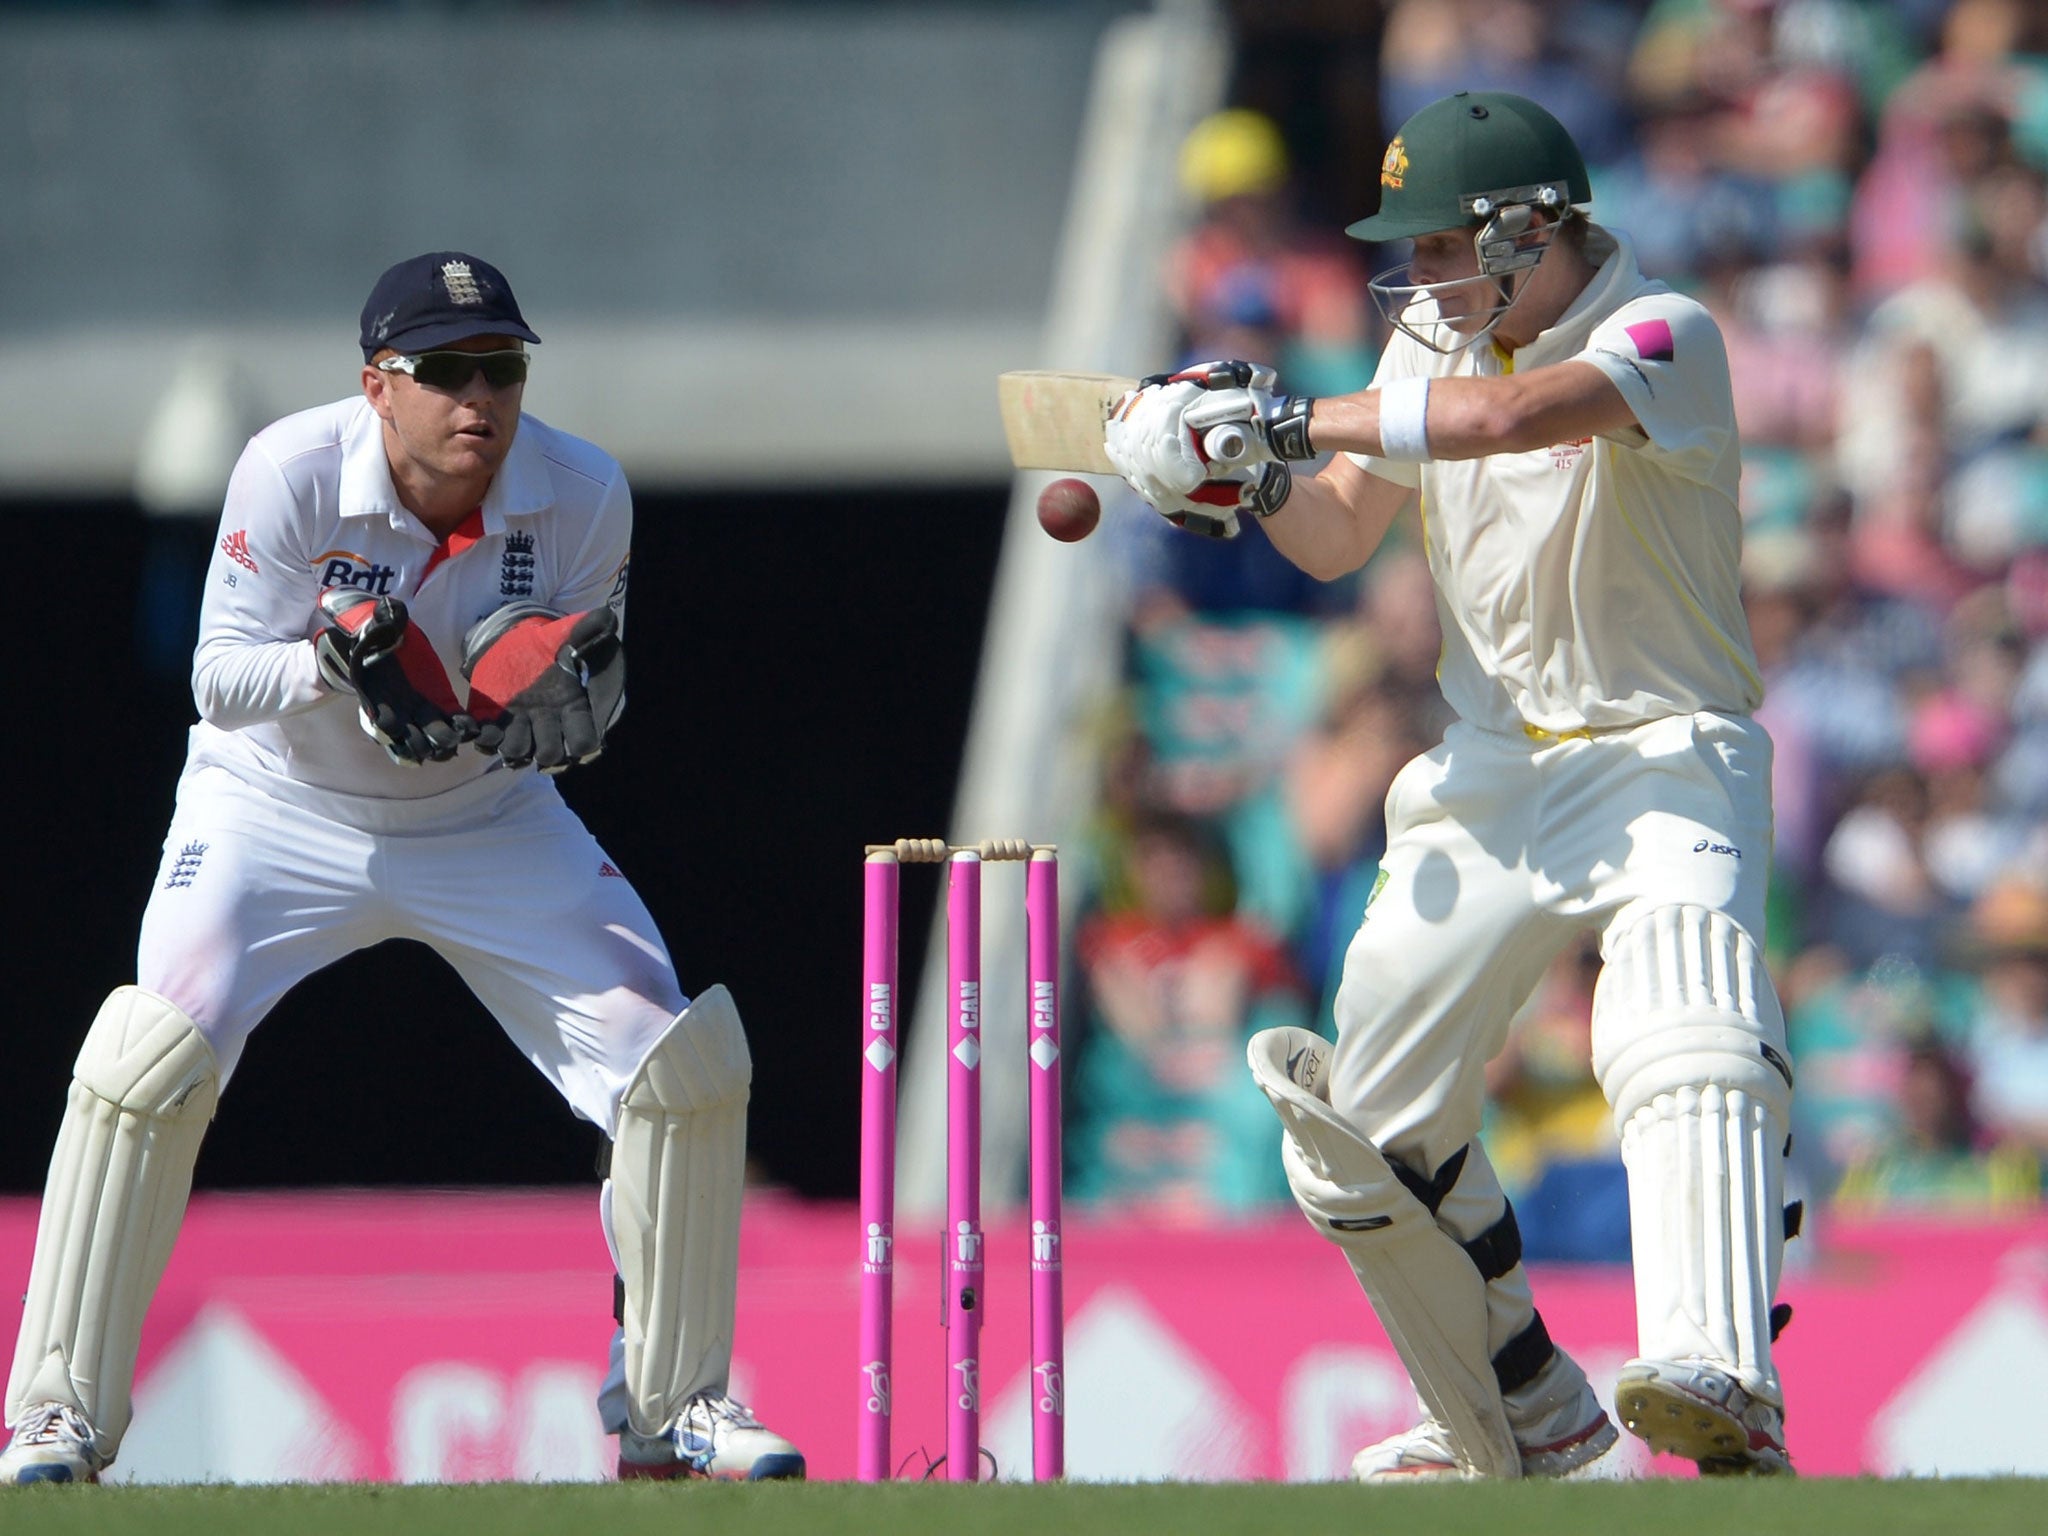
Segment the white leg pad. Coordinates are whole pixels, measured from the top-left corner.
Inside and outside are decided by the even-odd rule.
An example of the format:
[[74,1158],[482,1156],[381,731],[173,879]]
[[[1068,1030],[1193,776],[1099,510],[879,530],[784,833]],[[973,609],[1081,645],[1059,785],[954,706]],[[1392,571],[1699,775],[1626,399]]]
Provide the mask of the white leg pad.
[[1297,1202],[1314,1227],[1341,1247],[1429,1410],[1451,1432],[1469,1476],[1519,1477],[1521,1458],[1508,1424],[1489,1349],[1487,1285],[1467,1253],[1405,1186],[1376,1147],[1331,1108],[1328,1097],[1330,1043],[1305,1029],[1285,1028],[1258,1032],[1247,1045],[1251,1072],[1283,1121],[1282,1159]]
[[50,1166],[20,1333],[8,1383],[5,1418],[11,1426],[32,1403],[55,1402],[71,1406],[93,1425],[96,1452],[111,1460],[130,1421],[133,1376],[143,1317],[167,1263],[187,1205],[198,1151],[218,1099],[219,1077],[213,1053],[191,1019],[160,996],[127,985],[109,994],[81,1046]]
[[624,1095],[611,1161],[611,1233],[624,1285],[624,1361],[629,1425],[636,1433],[654,1437],[673,1425],[690,1397],[702,1391],[725,1391],[731,1365],[744,1171],[746,1110],[753,1070],[745,1036],[731,996],[721,985],[702,994],[671,1024],[642,1061]]
[[1723,914],[1699,907],[1674,907],[1650,913],[1611,941],[1592,1019],[1595,1067],[1614,1112],[1628,1173],[1640,1350],[1645,1359],[1706,1361],[1734,1375],[1751,1393],[1782,1407],[1782,1394],[1771,1360],[1770,1313],[1780,1274],[1784,1241],[1783,1164],[1793,1085],[1782,1014],[1750,935]]
[[[1556,1351],[1535,1307],[1531,1285],[1521,1259],[1521,1238],[1509,1203],[1482,1145],[1475,1139],[1458,1156],[1455,1180],[1436,1203],[1435,1217],[1439,1226],[1463,1248],[1485,1279],[1489,1321],[1489,1347],[1512,1422],[1516,1419],[1515,1397],[1548,1366]],[[1435,1174],[1440,1181],[1449,1166]]]

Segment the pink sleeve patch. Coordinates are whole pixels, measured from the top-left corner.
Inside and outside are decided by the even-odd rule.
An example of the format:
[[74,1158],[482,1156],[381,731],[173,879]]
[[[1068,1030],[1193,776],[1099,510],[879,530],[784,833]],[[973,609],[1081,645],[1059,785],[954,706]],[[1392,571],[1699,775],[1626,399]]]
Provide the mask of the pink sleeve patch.
[[1669,323],[1661,318],[1627,325],[1625,331],[1644,361],[1671,361],[1674,357],[1674,342]]

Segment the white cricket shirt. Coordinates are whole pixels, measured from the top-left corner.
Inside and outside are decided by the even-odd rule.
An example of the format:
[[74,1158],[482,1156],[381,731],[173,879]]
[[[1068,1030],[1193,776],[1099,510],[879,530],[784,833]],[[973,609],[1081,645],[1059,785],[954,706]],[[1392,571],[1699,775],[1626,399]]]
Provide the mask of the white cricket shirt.
[[1739,594],[1739,451],[1725,347],[1716,322],[1701,305],[1640,274],[1627,238],[1594,226],[1586,249],[1599,268],[1586,289],[1554,326],[1509,356],[1485,341],[1447,358],[1397,331],[1377,371],[1375,387],[1403,376],[1490,377],[1568,361],[1588,362],[1613,380],[1641,424],[1610,436],[1463,461],[1407,463],[1350,455],[1376,476],[1420,489],[1423,529],[1444,638],[1438,680],[1456,714],[1486,730],[1542,738],[1703,711],[1746,715],[1762,701],[1763,691]]
[[498,759],[466,746],[449,763],[396,765],[362,728],[356,697],[331,691],[319,677],[311,637],[320,630],[316,602],[324,589],[340,585],[401,599],[440,655],[459,699],[468,696],[460,671],[462,640],[470,626],[509,601],[533,601],[570,613],[609,603],[623,622],[632,520],[630,496],[619,464],[594,446],[522,414],[511,448],[477,512],[445,540],[437,539],[400,503],[392,482],[377,416],[360,396],[282,418],[251,439],[232,474],[204,597],[192,681],[201,721],[191,731],[187,769],[219,765],[278,793],[294,782],[330,792],[383,799],[413,799],[445,793],[503,768]]

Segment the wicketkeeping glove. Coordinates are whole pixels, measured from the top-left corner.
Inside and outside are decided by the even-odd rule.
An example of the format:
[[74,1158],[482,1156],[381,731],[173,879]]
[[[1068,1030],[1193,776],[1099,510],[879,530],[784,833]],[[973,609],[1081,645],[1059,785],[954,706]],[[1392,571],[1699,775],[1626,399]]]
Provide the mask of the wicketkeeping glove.
[[451,759],[461,744],[477,735],[477,722],[463,711],[443,666],[427,637],[411,624],[405,604],[396,598],[378,598],[351,588],[331,588],[317,602],[323,626],[314,641],[321,674],[331,688],[356,695],[364,728],[396,762],[411,765]]
[[463,671],[471,686],[469,710],[479,723],[476,745],[516,767],[532,763],[548,774],[596,758],[623,705],[625,662],[616,614],[607,606],[565,616],[536,604],[523,603],[504,606],[475,625],[465,638]]

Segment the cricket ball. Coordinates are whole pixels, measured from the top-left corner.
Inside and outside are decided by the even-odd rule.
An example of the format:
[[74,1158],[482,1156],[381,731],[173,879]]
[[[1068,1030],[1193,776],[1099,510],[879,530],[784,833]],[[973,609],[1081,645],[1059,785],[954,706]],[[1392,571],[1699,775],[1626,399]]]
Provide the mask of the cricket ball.
[[1043,529],[1052,537],[1063,542],[1075,542],[1088,536],[1097,526],[1101,512],[1100,500],[1094,488],[1085,481],[1075,478],[1063,478],[1050,483],[1041,492],[1037,501],[1037,517]]

